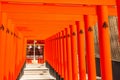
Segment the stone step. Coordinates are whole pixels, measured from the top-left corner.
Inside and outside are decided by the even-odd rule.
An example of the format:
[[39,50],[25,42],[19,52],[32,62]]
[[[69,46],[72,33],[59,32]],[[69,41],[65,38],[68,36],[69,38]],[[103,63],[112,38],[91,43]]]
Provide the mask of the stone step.
[[45,68],[45,64],[26,64],[26,68]]
[[24,72],[20,80],[56,80],[51,74],[50,76],[49,69],[45,67],[45,64],[26,64],[26,67],[22,70],[25,70],[22,72]]
[[49,74],[49,69],[45,68],[25,68],[24,70],[24,74],[28,75],[26,74],[31,75],[29,74],[38,75],[36,74],[41,75],[45,75]]
[[20,80],[55,80],[55,78],[53,76],[49,75],[23,75]]

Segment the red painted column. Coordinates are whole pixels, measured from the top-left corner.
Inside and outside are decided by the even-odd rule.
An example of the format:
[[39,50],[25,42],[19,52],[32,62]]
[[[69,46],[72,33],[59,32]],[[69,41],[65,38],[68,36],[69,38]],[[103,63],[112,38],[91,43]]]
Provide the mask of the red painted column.
[[51,47],[52,59],[51,58],[52,62],[50,63],[52,63],[52,67],[54,67],[54,50],[53,52],[54,46],[54,42],[52,38],[53,38],[53,37],[50,39],[51,43]]
[[10,25],[9,30],[10,30],[9,34],[10,38],[9,40],[9,44],[10,48],[9,46],[10,51],[7,53],[10,54],[9,56],[9,60],[8,64],[9,62],[8,66],[10,66],[9,69],[9,80],[13,80],[13,64],[14,66],[13,59],[14,54],[13,56],[14,53],[12,52],[14,51],[13,44],[13,34],[12,36],[13,32],[13,25],[11,21],[10,19],[10,23],[9,27]]
[[72,75],[73,80],[78,80],[78,59],[77,46],[77,37],[76,33],[77,35],[76,31],[76,27],[72,25],[70,25],[70,29],[71,43],[71,47],[72,61],[72,71],[73,69],[72,73],[73,71],[73,77]]
[[59,64],[58,61],[58,54],[59,56],[58,47],[58,35],[57,33],[55,38],[56,44],[56,72],[58,73],[59,66],[57,65]]
[[[9,66],[10,57],[9,56],[10,56],[10,42],[11,40],[10,40],[10,29],[9,29],[10,28],[10,20],[6,20],[6,25],[5,26],[6,26],[6,31],[5,32],[6,32],[6,36],[5,37],[6,37],[6,43],[4,44],[4,48],[6,48],[4,49],[5,51],[4,51],[5,57],[4,57],[4,80],[8,80],[9,79],[9,69],[11,68],[11,66]],[[3,15],[6,15],[6,14],[3,14]],[[8,67],[9,66],[9,67]]]
[[15,48],[16,46],[15,51],[15,79],[17,79],[17,73],[18,67],[17,69],[18,61],[18,40],[16,36],[17,31],[15,27],[15,31],[14,36],[16,41]]
[[61,44],[60,39],[60,31],[58,34],[58,50],[59,48],[58,52],[59,62],[59,75],[62,76],[61,63],[61,47],[60,42]]
[[[50,41],[49,45],[50,49],[50,53],[52,54],[51,61],[50,59],[52,67],[54,66],[54,52],[53,51],[54,47],[52,38],[50,38],[49,43]],[[50,55],[50,54],[49,53],[49,55]]]
[[[11,29],[12,28],[11,25],[12,25],[11,20],[8,19],[8,27],[7,27],[7,30],[6,33],[7,33],[7,38],[8,40],[7,40],[7,44],[6,44],[7,48],[6,49],[8,50],[6,51],[6,60],[7,60],[6,62],[7,64],[6,67],[8,67],[8,68],[6,69],[6,72],[8,72],[7,76],[8,75],[8,80],[12,80],[12,74],[11,73],[12,72],[12,63],[11,62],[12,62],[12,52],[11,52],[12,50],[11,50],[12,48],[11,47],[12,46],[12,36],[11,36]],[[9,67],[8,66],[9,66]]]
[[[5,68],[5,65],[4,67],[5,63],[5,59],[4,61],[5,55],[5,50],[6,36],[6,24],[7,18],[5,14],[2,14],[2,19],[1,23],[2,25],[0,27],[0,56],[2,56],[1,59],[1,69],[0,74],[1,72],[1,78],[0,79],[3,80],[3,79],[5,75],[5,70],[4,72]],[[0,17],[1,17],[1,16],[0,15]],[[4,53],[4,54],[3,55],[3,53]]]
[[60,36],[61,44],[60,42],[61,48],[61,62],[62,74],[62,78],[64,78],[64,58],[63,53],[64,55],[64,51],[63,48],[64,50],[63,45],[63,40],[64,42],[63,37],[63,32],[61,30]]
[[21,57],[20,55],[21,58],[20,63],[20,71],[23,65],[23,35],[21,34],[19,38],[20,38],[21,46],[20,44],[21,49],[20,47],[21,50],[20,53]]
[[62,55],[61,47],[62,49],[61,40],[61,32],[57,33],[59,34],[59,64],[60,70],[59,70],[61,78],[62,76],[62,60],[61,53]]
[[70,29],[66,28],[65,27],[65,31],[66,39],[65,37],[66,41],[66,50],[67,64],[67,68],[68,72],[67,70],[68,77],[68,80],[72,80],[72,61],[71,48],[70,35]]
[[84,20],[82,21],[76,21],[77,33],[77,38],[78,46],[77,44],[78,48],[78,53],[79,67],[79,74],[80,80],[86,80],[86,67],[85,54],[85,35],[84,24]]
[[16,72],[16,78],[19,74],[19,70],[20,58],[20,39],[18,39],[17,35],[18,37],[19,33],[17,30],[15,35],[17,39],[16,50],[16,68],[15,66]]
[[54,54],[53,52],[54,56],[54,69],[56,72],[56,42],[55,38],[56,36],[54,35],[53,41],[53,45],[54,49],[53,47]]
[[[1,6],[1,1],[0,4],[0,43],[1,45],[2,35],[3,31],[2,26],[2,19]],[[4,80],[2,79],[3,75],[3,71],[2,69],[3,67],[2,66],[4,65],[0,64],[0,80]],[[3,46],[0,45],[0,56],[4,55],[1,53],[1,47]],[[3,64],[3,61],[0,57],[0,60]]]
[[13,75],[14,73],[14,79],[16,80],[17,78],[16,74],[16,70],[17,66],[16,68],[17,62],[17,39],[15,35],[16,33],[15,34],[16,30],[14,27],[14,34],[13,32],[14,40],[14,64],[15,62],[14,66],[14,70]]
[[26,55],[27,51],[26,53],[27,42],[27,38],[24,37],[23,44],[24,48],[23,57],[24,63],[26,59]]
[[92,21],[93,17],[89,15],[85,15],[84,17],[85,25],[85,33],[86,47],[86,54],[87,62],[88,76],[88,80],[96,80],[96,72],[95,59],[94,45],[94,37],[93,26]]
[[58,56],[57,55],[58,59],[58,73],[60,76],[60,42],[59,44],[60,38],[59,39],[60,34],[58,32],[57,34],[57,40],[58,48],[58,52],[57,50]]
[[64,80],[68,80],[68,66],[67,63],[68,65],[67,58],[66,45],[66,36],[65,31],[62,31],[63,39],[63,52],[64,64]]
[[110,41],[109,25],[108,20],[108,10],[107,6],[97,6],[98,21],[98,25],[99,39],[100,53],[100,57],[101,71],[102,80],[112,80],[112,71],[111,56]]
[[18,58],[17,56],[18,61],[17,70],[17,77],[20,71],[21,63],[21,40],[18,38],[20,35],[19,31],[17,34],[18,44],[18,56],[17,54]]
[[52,52],[53,54],[53,67],[55,71],[56,64],[56,60],[55,55],[56,57],[55,52],[56,52],[55,41],[55,34],[52,39],[52,41],[53,41],[51,45],[53,44]]
[[53,56],[49,57],[51,62],[50,64],[51,64],[54,69],[55,62],[54,64],[55,60],[54,62],[54,42],[53,37],[54,36],[50,37],[49,42],[50,53],[49,56],[50,56],[51,53],[52,55]]
[[45,57],[46,61],[47,63],[49,59],[48,53],[49,54],[50,53],[50,49],[48,49],[48,48],[50,44],[50,42],[48,38],[46,41],[45,39],[45,51],[46,49],[45,53],[46,59]]
[[46,51],[50,51],[46,49],[48,49],[48,43],[46,38],[44,48],[44,58],[45,56],[44,60],[46,63],[47,59],[46,61],[47,57],[47,53],[49,52]]
[[117,9],[118,21],[118,27],[119,39],[119,43],[120,41],[120,0],[116,0],[117,5]]
[[[46,41],[46,46],[47,44],[46,50],[46,54],[45,52],[46,57],[46,61],[49,62],[49,54],[52,54],[51,59],[52,63],[53,61],[52,60],[53,56],[51,46],[52,48],[51,43],[51,41],[49,37]],[[54,66],[52,64],[51,62],[51,66]]]

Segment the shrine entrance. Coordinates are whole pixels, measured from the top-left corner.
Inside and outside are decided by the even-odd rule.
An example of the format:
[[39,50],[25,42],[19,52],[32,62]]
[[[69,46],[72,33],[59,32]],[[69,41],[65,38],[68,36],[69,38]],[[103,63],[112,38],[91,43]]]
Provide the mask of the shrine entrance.
[[27,44],[26,51],[27,49],[26,53],[27,51],[26,58],[26,62],[29,63],[43,63],[44,59],[44,40],[27,40]]

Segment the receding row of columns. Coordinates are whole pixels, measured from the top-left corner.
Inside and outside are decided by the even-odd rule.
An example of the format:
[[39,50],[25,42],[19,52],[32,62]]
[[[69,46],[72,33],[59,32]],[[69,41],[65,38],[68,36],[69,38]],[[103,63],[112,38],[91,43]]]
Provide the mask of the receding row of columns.
[[25,51],[26,45],[26,41],[25,39],[18,31],[15,27],[15,26],[12,21],[8,18],[6,13],[1,13],[2,18],[0,20],[1,21],[0,24],[1,22],[0,27],[0,62],[1,60],[0,67],[0,80],[16,80],[20,72],[21,68],[22,68],[25,61],[26,49]]
[[[94,15],[84,15],[82,21],[77,21],[76,20],[75,25],[69,25],[69,28],[65,28],[65,29],[46,39],[45,46],[45,57],[47,62],[54,68],[56,72],[58,72],[61,77],[65,79],[63,80],[86,80],[86,71],[88,75],[88,80],[96,80],[96,71],[95,56],[94,37],[94,29],[93,29],[95,24],[94,21]],[[97,6],[96,12],[97,12],[98,27],[99,41],[100,54],[101,74],[102,80],[112,80],[112,71],[110,45],[110,36],[108,18],[108,10],[107,6]]]

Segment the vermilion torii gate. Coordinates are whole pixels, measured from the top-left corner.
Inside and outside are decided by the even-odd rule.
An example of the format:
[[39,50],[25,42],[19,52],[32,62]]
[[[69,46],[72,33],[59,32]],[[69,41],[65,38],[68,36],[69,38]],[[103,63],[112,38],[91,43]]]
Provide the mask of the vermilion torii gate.
[[[29,39],[43,39],[46,41],[45,44],[45,59],[58,73],[65,80],[86,80],[86,67],[87,65],[88,73],[88,79],[91,80],[96,80],[95,54],[94,49],[95,49],[94,44],[93,26],[98,22],[99,41],[100,51],[100,56],[101,72],[102,80],[113,80],[112,78],[112,74],[111,59],[109,29],[108,16],[112,15],[113,16],[117,16],[118,14],[118,23],[119,25],[120,13],[120,1],[118,0],[117,1],[113,0],[110,1],[106,0],[101,1],[93,0],[79,0],[81,1],[75,0],[61,0],[53,1],[55,0],[50,1],[50,0],[43,1],[39,0],[34,1],[32,0],[27,1],[21,0],[1,0],[0,7],[0,21],[1,25],[0,30],[0,54],[1,58],[0,75],[0,80],[16,80],[17,77],[25,61],[26,49],[25,51],[26,45],[26,40]],[[50,24],[44,24],[42,23],[47,23],[50,22]],[[119,36],[120,34],[120,26],[119,28]],[[43,34],[39,36],[35,36],[39,34]],[[57,26],[51,28],[50,26]],[[31,37],[30,34],[34,34]],[[45,25],[44,28],[41,26]],[[58,26],[62,26],[58,28]],[[78,76],[79,73],[79,78]]]

